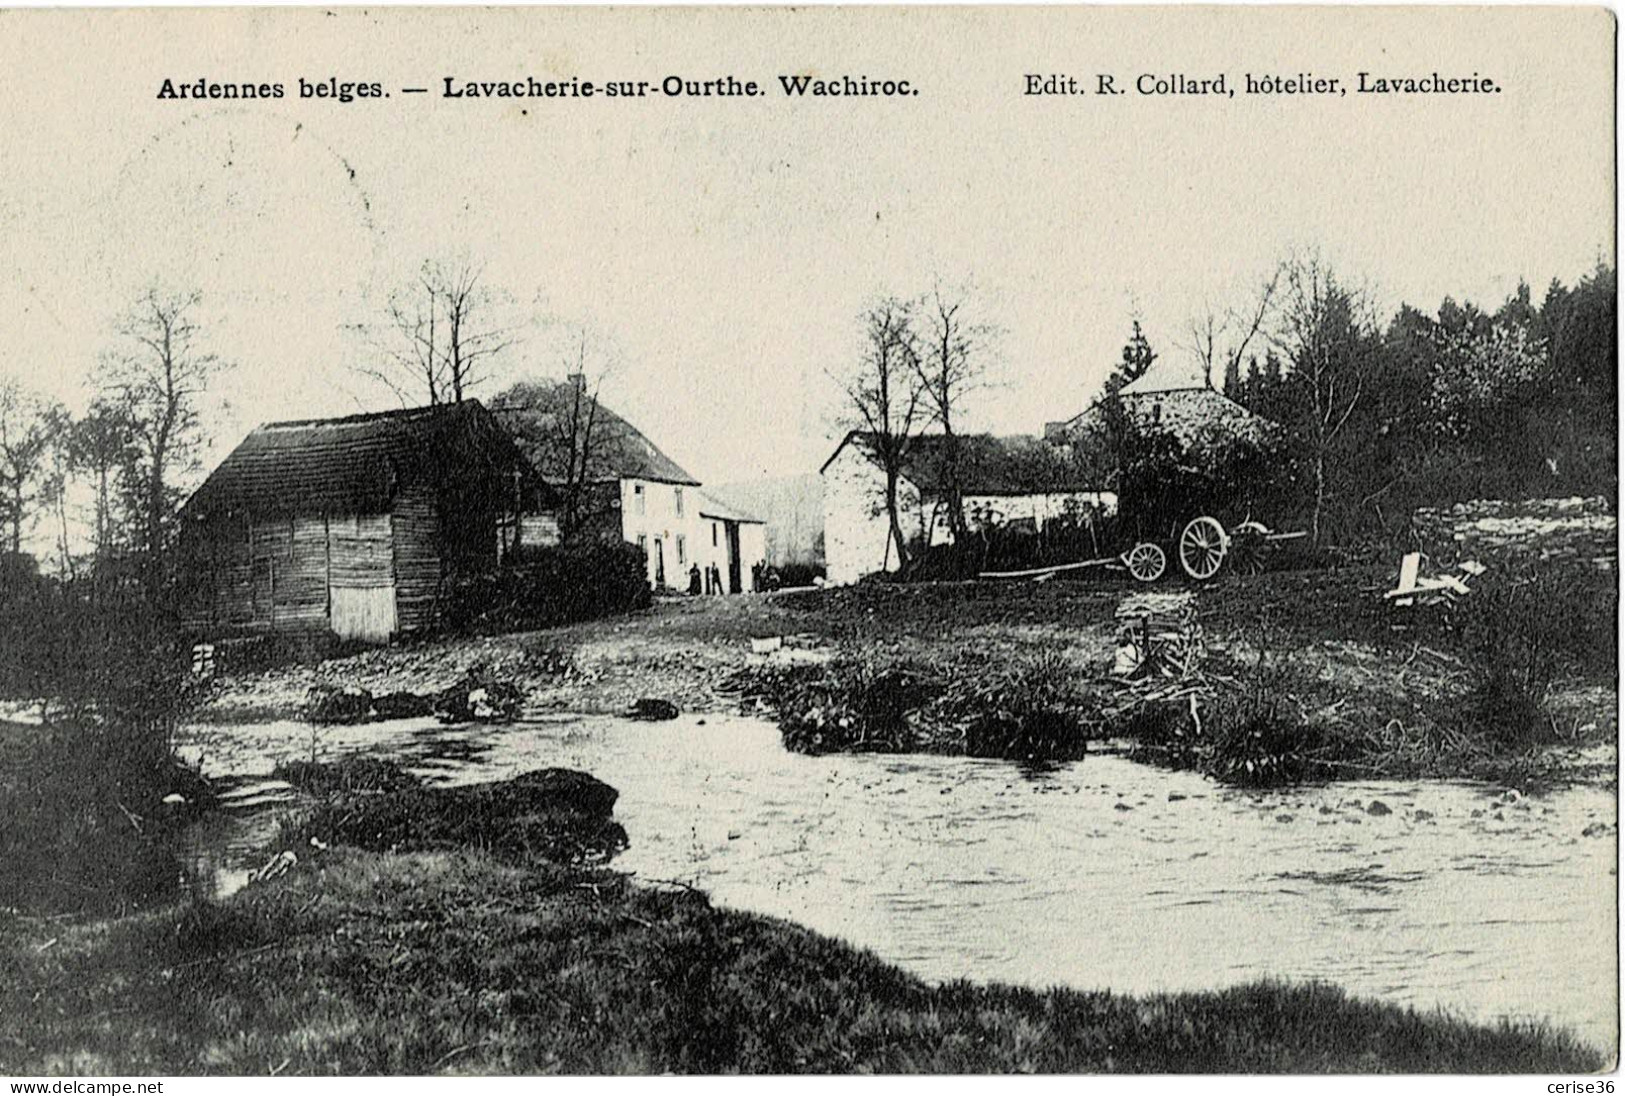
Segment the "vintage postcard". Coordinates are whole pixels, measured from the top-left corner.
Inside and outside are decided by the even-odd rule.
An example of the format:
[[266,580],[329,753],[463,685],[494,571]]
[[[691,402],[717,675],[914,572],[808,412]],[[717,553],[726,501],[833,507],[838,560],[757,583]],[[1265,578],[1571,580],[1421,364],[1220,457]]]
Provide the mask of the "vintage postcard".
[[1059,7],[102,9],[0,11],[0,310],[11,349],[0,362],[0,964],[0,1065],[18,1093],[113,1075],[149,1091],[175,1077],[725,1073],[1537,1073],[1589,1093],[1618,1062],[1616,17],[1603,7]]

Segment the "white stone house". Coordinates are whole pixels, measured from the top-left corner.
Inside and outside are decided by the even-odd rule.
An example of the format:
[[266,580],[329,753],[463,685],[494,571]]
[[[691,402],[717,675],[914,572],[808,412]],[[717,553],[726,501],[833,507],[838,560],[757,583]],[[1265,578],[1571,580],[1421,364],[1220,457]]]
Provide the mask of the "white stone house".
[[[765,561],[765,536],[761,520],[706,496],[697,480],[621,416],[598,402],[591,415],[593,436],[585,479],[593,502],[585,519],[599,538],[617,538],[639,546],[644,552],[648,579],[653,590],[687,591],[692,567],[717,567],[727,593],[751,592],[754,574]],[[559,385],[525,385],[495,408],[546,483],[563,482],[554,446],[537,442],[553,436],[538,416],[581,414],[574,397],[582,380],[573,378]],[[521,540],[529,544],[557,544],[559,535],[558,521],[551,515],[526,518]]]
[[[1116,495],[1067,478],[1042,440],[1028,437],[998,438],[987,435],[961,436],[961,488],[968,527],[976,530],[1029,521],[1035,532],[1059,518],[1076,516],[1091,510],[1103,515],[1115,512]],[[846,435],[823,466],[825,555],[828,579],[833,583],[851,583],[871,573],[896,570],[901,562],[885,501],[885,476],[864,433],[855,430]],[[939,434],[915,438],[904,460],[898,487],[899,518],[904,542],[935,545],[952,541],[945,500],[941,491],[943,439]]]

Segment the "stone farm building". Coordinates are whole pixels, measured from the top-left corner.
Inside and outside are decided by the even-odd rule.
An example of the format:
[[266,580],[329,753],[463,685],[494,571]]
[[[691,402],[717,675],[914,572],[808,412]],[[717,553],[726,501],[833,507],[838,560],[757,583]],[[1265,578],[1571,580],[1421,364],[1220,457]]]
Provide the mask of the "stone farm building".
[[[961,435],[960,482],[967,523],[971,530],[1023,523],[1040,532],[1049,521],[1090,511],[1113,513],[1116,495],[1067,477],[1044,441],[1036,438]],[[869,434],[852,430],[823,465],[825,560],[830,583],[851,583],[870,573],[895,570],[900,565],[885,503],[885,474],[873,455]],[[943,493],[943,435],[915,437],[905,458],[897,495],[904,538],[910,542],[941,544],[952,540]]]
[[342,638],[375,641],[434,625],[455,581],[496,568],[515,547],[522,513],[550,503],[550,491],[536,480],[520,449],[486,408],[474,401],[332,419],[271,423],[255,428],[193,494],[182,509],[183,565],[190,597],[187,619],[196,631],[211,637],[282,632],[330,632]]
[[[752,592],[754,576],[766,560],[764,523],[758,518],[706,495],[698,479],[676,463],[637,428],[597,400],[579,374],[557,383],[524,383],[509,391],[494,409],[540,475],[561,495],[579,494],[581,512],[575,520],[588,537],[625,540],[642,548],[651,589],[688,590],[690,569],[716,567],[727,593]],[[560,532],[557,514],[527,519],[526,543],[558,543]]]
[[[1141,430],[1162,430],[1175,436],[1186,448],[1200,437],[1215,432],[1260,440],[1279,427],[1209,386],[1203,376],[1159,362],[1145,374],[1125,386],[1117,393],[1126,411]],[[1055,442],[1066,442],[1085,430],[1098,411],[1092,406],[1070,420],[1045,424],[1045,438]]]

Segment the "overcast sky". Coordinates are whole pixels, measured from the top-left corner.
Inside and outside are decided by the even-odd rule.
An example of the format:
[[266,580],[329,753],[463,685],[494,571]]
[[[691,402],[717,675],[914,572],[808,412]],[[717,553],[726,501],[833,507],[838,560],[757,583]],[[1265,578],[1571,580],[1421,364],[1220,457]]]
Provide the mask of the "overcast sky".
[[[3,371],[81,408],[89,370],[122,308],[153,278],[203,291],[209,345],[236,365],[219,390],[230,405],[213,422],[219,456],[257,422],[399,406],[398,399],[354,373],[368,349],[347,327],[379,319],[386,292],[426,257],[468,254],[510,298],[525,337],[501,365],[502,380],[562,373],[564,335],[585,326],[620,357],[605,397],[703,481],[816,471],[832,440],[826,373],[854,357],[866,300],[974,278],[982,318],[999,326],[1004,387],[977,400],[976,426],[1027,433],[1078,411],[1116,359],[1136,313],[1162,356],[1175,360],[1192,312],[1242,299],[1286,251],[1311,247],[1373,290],[1386,312],[1403,299],[1432,310],[1445,294],[1495,304],[1524,277],[1540,292],[1553,276],[1571,282],[1613,251],[1612,19],[1600,9],[916,11],[359,11],[2,13],[0,24],[7,93],[0,101]],[[1025,73],[1229,75],[1311,72],[1350,81],[1360,71],[1489,76],[1506,85],[1499,95],[1290,98],[1022,97]],[[731,73],[767,86],[765,99],[456,101],[439,98],[441,79],[710,77]],[[896,100],[793,100],[779,94],[776,76],[800,72],[909,78],[921,94]],[[276,102],[195,104],[154,98],[165,78],[285,82],[290,96]],[[344,104],[296,98],[298,77],[381,81],[391,99]]]

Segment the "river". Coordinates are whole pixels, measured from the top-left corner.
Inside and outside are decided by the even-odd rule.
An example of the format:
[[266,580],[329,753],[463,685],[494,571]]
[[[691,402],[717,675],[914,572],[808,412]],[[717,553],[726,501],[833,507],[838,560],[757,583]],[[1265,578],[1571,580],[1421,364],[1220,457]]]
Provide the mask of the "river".
[[717,904],[782,917],[866,948],[930,980],[964,978],[1126,992],[1215,988],[1263,977],[1329,981],[1361,996],[1425,1007],[1439,1005],[1469,1019],[1545,1018],[1605,1050],[1618,1043],[1615,935],[1617,802],[1613,789],[1583,785],[1529,798],[1468,782],[1376,781],[1258,793],[1224,788],[1194,774],[1163,771],[1107,753],[1037,773],[1000,761],[918,755],[800,756],[783,751],[773,724],[747,717],[686,717],[657,725],[593,716],[511,726],[445,727],[427,719],[322,730],[297,722],[192,729],[184,750],[226,783],[228,807],[193,832],[194,856],[224,892],[241,885],[292,792],[267,776],[278,760],[362,751],[399,760],[433,782],[493,780],[542,765],[582,769],[620,789],[616,813],[632,843],[614,866],[648,880],[679,880],[706,890]]

